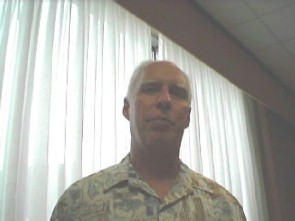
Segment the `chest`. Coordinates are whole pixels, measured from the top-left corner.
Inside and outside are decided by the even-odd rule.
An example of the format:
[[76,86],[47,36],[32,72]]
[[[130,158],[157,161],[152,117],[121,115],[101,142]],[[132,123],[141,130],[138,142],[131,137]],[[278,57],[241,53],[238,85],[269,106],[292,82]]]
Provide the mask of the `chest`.
[[[155,220],[160,221],[183,220],[198,221],[204,221],[208,220],[212,221],[217,220],[234,220],[235,214],[234,208],[226,202],[221,200],[215,201],[210,200],[196,192],[194,193],[183,196],[170,196],[169,202],[162,202],[159,198],[148,193],[142,190],[129,190],[119,189],[121,190],[112,191],[104,202],[100,202],[100,211],[93,212],[83,217],[83,221],[115,221],[113,220],[128,221],[151,221]],[[218,216],[218,219],[213,218]]]

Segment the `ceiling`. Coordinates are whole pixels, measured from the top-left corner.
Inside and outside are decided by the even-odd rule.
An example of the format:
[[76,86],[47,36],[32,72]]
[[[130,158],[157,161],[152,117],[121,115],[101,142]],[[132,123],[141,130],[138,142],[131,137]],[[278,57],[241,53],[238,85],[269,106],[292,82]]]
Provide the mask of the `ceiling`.
[[275,76],[294,92],[295,92],[295,0],[195,0],[196,4],[200,8],[210,17],[223,27],[223,29],[236,39],[241,44]]

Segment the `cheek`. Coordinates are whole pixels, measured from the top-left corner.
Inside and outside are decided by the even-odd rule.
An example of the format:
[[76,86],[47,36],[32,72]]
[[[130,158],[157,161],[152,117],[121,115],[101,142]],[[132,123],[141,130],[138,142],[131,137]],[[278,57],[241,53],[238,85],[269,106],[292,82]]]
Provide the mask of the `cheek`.
[[179,106],[178,110],[177,111],[179,116],[182,117],[187,117],[189,115],[190,111],[190,107],[189,107],[185,105],[186,106]]
[[179,123],[180,121],[183,125],[183,126],[187,127],[189,123],[190,119],[190,108],[188,107],[184,107],[180,109],[178,113],[179,113],[177,119],[178,117]]
[[134,104],[133,107],[133,111],[132,116],[136,119],[133,119],[137,122],[141,122],[143,120],[144,116],[145,108],[144,104],[141,100],[137,100]]
[[143,112],[141,111],[144,110],[143,102],[139,100],[137,100],[134,104],[134,115],[139,115]]
[[154,105],[153,106],[153,101],[150,99],[141,99],[139,98],[135,101],[134,106],[135,114],[138,115],[142,115],[150,110]]

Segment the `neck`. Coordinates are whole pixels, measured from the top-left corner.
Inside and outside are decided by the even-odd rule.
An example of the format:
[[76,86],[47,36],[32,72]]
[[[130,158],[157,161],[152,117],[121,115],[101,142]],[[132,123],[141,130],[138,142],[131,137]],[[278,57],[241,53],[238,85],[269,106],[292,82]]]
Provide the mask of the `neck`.
[[[130,154],[131,158],[131,162],[136,170],[139,174],[141,176],[145,179],[163,180],[161,181],[168,180],[174,180],[178,176],[180,164],[179,155],[179,148],[173,149],[178,151],[172,152],[173,148],[165,148],[161,147],[161,149],[156,147],[143,149],[131,147],[131,151]],[[145,150],[152,150],[150,151],[143,151]]]
[[177,150],[175,154],[171,153],[173,149],[166,149],[166,151],[155,151],[155,149],[150,151],[142,151],[139,149],[131,147],[130,158],[131,156],[131,162],[137,172],[145,182],[147,182],[150,187],[153,188],[161,200],[164,200],[165,197],[171,189],[175,182],[178,176],[180,167],[180,163],[178,151]]

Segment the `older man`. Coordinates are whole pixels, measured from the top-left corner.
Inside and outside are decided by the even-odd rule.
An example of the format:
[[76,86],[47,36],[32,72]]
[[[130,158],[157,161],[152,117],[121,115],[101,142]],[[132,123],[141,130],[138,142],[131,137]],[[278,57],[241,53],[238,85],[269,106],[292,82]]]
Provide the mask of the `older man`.
[[127,95],[124,101],[123,114],[130,122],[131,142],[130,153],[119,164],[82,179],[71,186],[60,199],[53,212],[51,221],[83,220],[87,221],[102,220],[194,220],[198,221],[213,220],[246,220],[243,210],[237,200],[226,190],[218,184],[191,170],[179,160],[179,151],[184,130],[190,125],[191,91],[188,76],[174,64],[168,61],[149,61],[143,63],[135,70],[131,79]]

